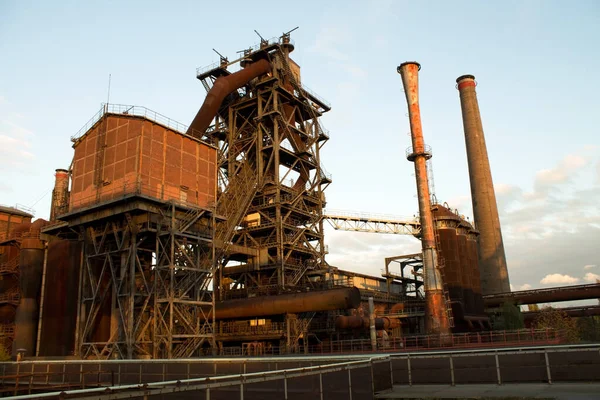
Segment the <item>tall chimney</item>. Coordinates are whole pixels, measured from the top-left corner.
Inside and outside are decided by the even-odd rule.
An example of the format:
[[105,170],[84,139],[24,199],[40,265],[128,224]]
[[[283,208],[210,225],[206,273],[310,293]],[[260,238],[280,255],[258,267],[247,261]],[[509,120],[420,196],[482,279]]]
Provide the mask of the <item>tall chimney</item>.
[[479,250],[482,294],[485,295],[510,291],[510,286],[499,217],[490,167],[475,87],[475,77],[471,75],[462,75],[456,81],[460,96],[467,154],[474,218],[476,226],[480,233],[479,242]]
[[50,216],[50,221],[55,221],[59,215],[64,214],[67,210],[69,199],[69,172],[64,169],[55,169],[55,184],[52,195],[52,202]]
[[420,217],[424,275],[424,288],[426,300],[426,311],[425,328],[428,333],[448,333],[450,326],[443,292],[443,288],[437,258],[434,233],[433,218],[431,206],[426,161],[432,156],[429,147],[424,144],[421,122],[418,89],[418,72],[421,66],[415,62],[406,62],[397,67],[397,72],[401,75],[408,105],[410,121],[412,147],[407,150],[407,160],[414,162]]

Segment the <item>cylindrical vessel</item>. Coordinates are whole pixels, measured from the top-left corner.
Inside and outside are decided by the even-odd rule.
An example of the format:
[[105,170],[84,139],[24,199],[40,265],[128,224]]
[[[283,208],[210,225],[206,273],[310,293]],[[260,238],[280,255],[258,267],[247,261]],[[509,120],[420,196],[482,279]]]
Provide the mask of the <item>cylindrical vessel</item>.
[[473,75],[463,75],[457,79],[457,85],[460,95],[470,181],[475,224],[480,233],[479,242],[479,250],[482,290],[484,295],[510,291],[510,286],[500,223],[489,161],[475,87],[475,79]]
[[467,251],[469,259],[471,283],[472,283],[473,297],[473,310],[475,315],[480,315],[484,313],[484,308],[481,285],[480,268],[479,264],[480,260],[479,254],[478,239],[479,233],[474,227],[467,232]]
[[[463,301],[465,314],[471,315],[475,314],[473,286],[472,279],[473,281],[472,274],[473,269],[478,269],[478,264],[477,260],[473,260],[469,253],[469,249],[467,241],[467,237],[469,230],[473,228],[467,221],[462,220],[456,231],[459,255],[458,256],[461,266],[461,274],[460,278],[462,283],[463,291]],[[471,264],[475,261],[475,265]]]
[[33,238],[23,239],[21,244],[20,263],[20,286],[21,296],[15,317],[15,337],[13,347],[13,356],[18,349],[26,349],[26,355],[31,356],[35,355],[35,350],[37,334],[38,314],[39,310],[38,297],[41,285],[44,256],[44,242],[39,239]]
[[69,172],[64,169],[55,169],[55,184],[52,196],[52,200],[50,217],[50,221],[55,221],[58,216],[67,212],[68,211],[69,197]]
[[398,67],[397,71],[401,75],[409,111],[412,147],[408,155],[409,161],[414,161],[421,228],[421,238],[423,254],[424,278],[424,286],[426,301],[426,309],[425,328],[428,333],[449,333],[449,321],[447,311],[448,306],[444,298],[441,279],[437,264],[433,219],[430,197],[426,160],[432,156],[425,145],[422,132],[419,102],[418,85],[418,72],[421,66],[415,62],[405,62]]

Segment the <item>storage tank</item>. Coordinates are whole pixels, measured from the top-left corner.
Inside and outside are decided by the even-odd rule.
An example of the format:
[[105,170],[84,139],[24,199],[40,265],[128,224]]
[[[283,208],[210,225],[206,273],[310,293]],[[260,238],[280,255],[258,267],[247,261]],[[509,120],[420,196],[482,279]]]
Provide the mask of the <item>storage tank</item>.
[[48,222],[43,220],[39,219],[30,225],[29,231],[21,240],[20,246],[19,271],[20,300],[15,317],[15,337],[13,345],[13,355],[16,355],[18,349],[25,349],[25,354],[29,356],[35,355],[35,350],[37,335],[37,327],[39,315],[39,310],[38,297],[40,293],[44,260],[45,246],[45,242],[39,239],[39,235],[40,229]]
[[468,231],[467,236],[467,250],[470,262],[470,272],[473,294],[473,307],[474,314],[484,315],[484,306],[482,294],[481,278],[480,273],[479,263],[478,240],[479,233],[475,228],[471,227]]
[[443,279],[449,292],[450,298],[453,303],[453,311],[455,320],[465,313],[461,306],[463,302],[462,265],[460,257],[456,231],[461,222],[461,218],[448,208],[444,206],[437,204],[432,207],[434,216],[436,231],[439,236],[439,251],[444,263],[443,272]]
[[470,315],[476,314],[474,299],[472,271],[478,268],[477,264],[473,265],[474,259],[469,253],[470,249],[467,240],[467,236],[472,226],[465,220],[463,218],[456,231],[458,244],[459,258],[461,265],[461,279],[463,290],[463,305],[465,314]]
[[[45,283],[43,296],[44,300],[42,314],[42,325],[40,333],[40,348],[38,354],[42,356],[67,356],[73,353],[75,345],[75,337],[78,295],[79,268],[81,256],[81,243],[59,239],[54,239],[48,242]],[[62,340],[55,340],[58,336]]]

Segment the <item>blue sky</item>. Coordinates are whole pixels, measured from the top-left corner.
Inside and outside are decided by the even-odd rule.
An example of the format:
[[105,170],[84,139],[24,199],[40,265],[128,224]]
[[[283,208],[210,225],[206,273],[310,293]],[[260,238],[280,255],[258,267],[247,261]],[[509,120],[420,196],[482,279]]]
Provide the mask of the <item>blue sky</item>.
[[[515,288],[592,281],[600,271],[597,246],[600,241],[600,136],[597,120],[600,108],[600,3],[595,1],[413,2],[396,1],[330,2],[315,1],[284,3],[236,1],[225,3],[130,1],[45,2],[1,1],[0,10],[0,203],[32,205],[38,217],[47,217],[54,168],[68,168],[72,155],[69,138],[106,102],[108,74],[112,74],[111,102],[146,106],[183,123],[189,123],[204,99],[204,88],[195,78],[195,68],[218,61],[212,47],[229,56],[259,41],[254,29],[269,38],[300,25],[292,35],[297,47],[292,56],[302,67],[302,82],[332,103],[334,109],[322,119],[331,136],[321,158],[334,180],[327,193],[328,208],[412,216],[417,210],[413,166],[403,156],[410,143],[406,103],[396,66],[409,59],[421,62],[421,107],[425,139],[432,147],[436,197],[470,216],[469,183],[456,78],[463,74],[475,74],[486,139],[499,203],[511,279]],[[419,249],[413,238],[328,231],[329,262],[342,268],[378,274],[385,257]]]

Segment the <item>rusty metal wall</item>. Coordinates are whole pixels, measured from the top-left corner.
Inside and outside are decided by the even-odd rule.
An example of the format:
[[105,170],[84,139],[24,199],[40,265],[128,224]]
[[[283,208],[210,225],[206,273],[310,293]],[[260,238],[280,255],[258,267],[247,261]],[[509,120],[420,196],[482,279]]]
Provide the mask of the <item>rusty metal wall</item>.
[[39,356],[67,356],[73,354],[74,350],[78,294],[78,280],[81,255],[81,246],[79,242],[55,239],[48,242],[48,247],[44,294],[43,293],[44,303],[42,314],[42,323]]
[[13,356],[21,349],[25,349],[25,354],[30,355],[35,355],[36,346],[39,305],[38,301],[42,280],[45,246],[44,242],[39,239],[27,238],[22,241],[21,246],[19,272],[19,284],[21,296],[15,317],[15,337],[13,345]]
[[72,186],[70,198],[70,211],[101,202],[116,199],[128,194],[138,193],[163,200],[172,199],[202,206],[207,206],[216,200],[216,150],[200,141],[138,116],[107,114],[74,144],[75,152],[73,163]]
[[480,275],[478,237],[478,232],[474,229],[470,229],[467,234],[467,251],[469,262],[469,267],[473,293],[473,312],[476,314],[485,314]]

